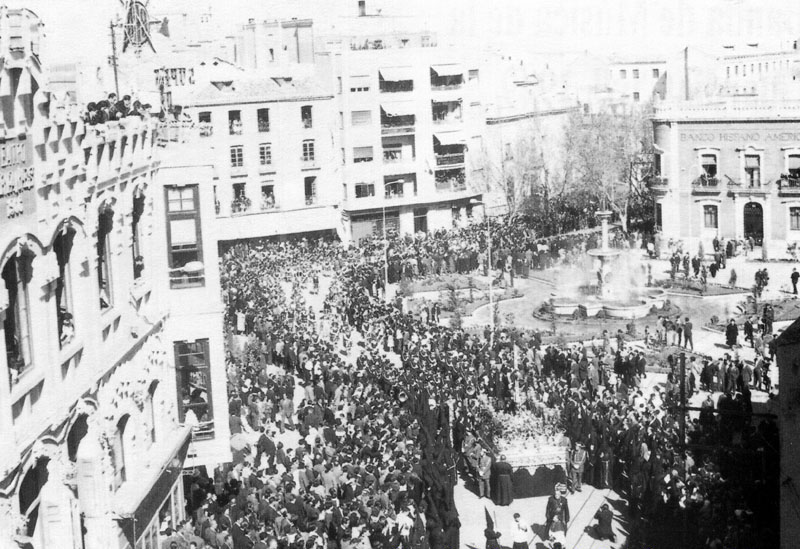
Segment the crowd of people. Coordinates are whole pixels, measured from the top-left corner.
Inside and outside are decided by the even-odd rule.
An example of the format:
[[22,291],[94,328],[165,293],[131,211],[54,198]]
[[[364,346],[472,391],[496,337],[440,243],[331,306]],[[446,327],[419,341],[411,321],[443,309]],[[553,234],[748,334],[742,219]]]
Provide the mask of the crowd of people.
[[[198,470],[187,493],[190,520],[182,529],[196,537],[197,547],[233,548],[458,548],[460,523],[452,491],[459,473],[475,479],[479,494],[492,497],[490,478],[498,464],[493,414],[525,410],[557,424],[570,448],[569,490],[579,490],[584,483],[626,494],[631,515],[648,526],[630,529],[629,547],[654,540],[646,534],[659,531],[658,525],[688,523],[687,547],[772,547],[776,520],[774,485],[777,428],[772,420],[751,424],[750,384],[735,382],[684,427],[690,449],[681,444],[679,415],[675,409],[675,378],[649,392],[643,388],[649,357],[604,333],[587,345],[543,345],[540,333],[511,329],[473,333],[413,317],[404,311],[402,300],[382,300],[383,242],[373,240],[358,248],[346,248],[336,242],[242,243],[225,252],[221,261],[229,345],[228,372],[231,431],[236,442],[233,461],[207,476]],[[534,238],[515,226],[491,225],[493,252],[490,266],[485,247],[485,225],[426,237],[393,237],[387,245],[395,262],[394,278],[517,266],[513,250],[526,249],[518,268],[541,268],[595,245],[597,235],[588,232],[567,240]],[[321,310],[308,303],[308,296],[320,291],[320,275],[331,279]],[[697,388],[709,388],[701,368]],[[529,262],[527,251],[548,259]],[[618,235],[618,245],[632,244]]]
[[129,117],[137,117],[144,119],[151,117],[151,113],[152,105],[136,100],[132,100],[131,95],[126,94],[120,100],[113,91],[107,98],[94,102],[89,102],[86,107],[86,110],[82,117],[85,124],[93,126],[105,123],[109,121],[117,121]]

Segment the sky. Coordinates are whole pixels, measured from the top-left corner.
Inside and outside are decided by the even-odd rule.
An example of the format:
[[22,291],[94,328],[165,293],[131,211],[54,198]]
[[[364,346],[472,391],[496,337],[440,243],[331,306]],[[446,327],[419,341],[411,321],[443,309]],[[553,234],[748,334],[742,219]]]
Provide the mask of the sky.
[[[508,50],[537,51],[592,50],[622,53],[669,51],[690,43],[733,44],[793,37],[800,38],[800,1],[792,0],[366,0],[369,14],[381,10],[384,15],[416,15],[429,28],[438,28],[442,34],[471,47],[486,46]],[[120,0],[6,0],[10,7],[28,7],[37,13],[45,23],[49,61],[53,63],[82,59],[101,60],[110,54],[109,21],[122,12]],[[358,9],[356,0],[147,0],[150,13],[176,13],[210,7],[221,33],[228,33],[249,18],[263,19],[312,17],[319,33],[333,17],[344,15],[355,16]]]

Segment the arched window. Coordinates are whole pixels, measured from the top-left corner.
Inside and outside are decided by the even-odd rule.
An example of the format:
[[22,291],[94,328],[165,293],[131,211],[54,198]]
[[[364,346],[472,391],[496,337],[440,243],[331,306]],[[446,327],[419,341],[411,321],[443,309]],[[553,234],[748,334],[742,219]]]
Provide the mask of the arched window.
[[16,383],[18,377],[32,365],[32,359],[29,294],[28,288],[32,275],[32,267],[33,255],[26,253],[16,253],[7,260],[2,270],[2,278],[8,293],[8,303],[4,323],[4,329],[7,363],[12,384]]
[[87,420],[88,416],[86,414],[82,414],[77,417],[68,434],[67,439],[67,451],[68,459],[73,462],[76,462],[77,458],[77,453],[80,443],[88,432],[88,424]]
[[20,513],[27,517],[27,536],[33,536],[37,524],[41,491],[42,488],[48,479],[48,474],[47,465],[50,459],[46,457],[39,457],[33,467],[29,469],[22,481],[19,488],[19,503]]
[[114,490],[118,489],[126,480],[125,440],[125,431],[129,417],[126,413],[118,422],[112,443],[112,452],[111,452],[114,475]]
[[66,228],[58,234],[54,241],[53,248],[57,261],[59,272],[55,290],[55,299],[58,324],[59,343],[62,347],[70,342],[74,336],[75,329],[73,311],[73,302],[72,275],[69,262],[75,234],[75,230]]
[[144,411],[144,420],[146,429],[147,445],[149,446],[156,441],[156,430],[155,395],[158,385],[158,380],[152,382],[148,390]]
[[100,295],[100,307],[101,311],[110,308],[113,303],[112,299],[113,295],[111,284],[111,248],[110,237],[113,224],[113,217],[114,213],[112,209],[106,207],[101,210],[98,217],[97,242],[97,272],[98,284]]
[[132,241],[133,271],[134,279],[141,278],[145,266],[141,243],[141,219],[145,209],[145,195],[140,191],[134,195],[132,215]]

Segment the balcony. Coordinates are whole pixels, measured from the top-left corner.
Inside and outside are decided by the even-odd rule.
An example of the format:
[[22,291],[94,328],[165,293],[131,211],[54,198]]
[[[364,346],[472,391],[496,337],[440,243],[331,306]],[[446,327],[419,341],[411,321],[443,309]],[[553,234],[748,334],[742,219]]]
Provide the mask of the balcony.
[[437,171],[435,175],[435,186],[436,192],[457,192],[466,190],[465,173],[464,168],[455,168],[457,169],[452,169]]
[[235,216],[236,215],[246,214],[252,207],[252,201],[247,196],[242,195],[233,199],[231,203],[231,215]]
[[735,196],[764,196],[770,193],[771,189],[768,183],[745,184],[741,182],[729,178],[728,187],[729,194]]
[[435,125],[441,125],[460,124],[462,121],[462,116],[458,115],[439,113],[434,112],[432,118],[432,123]]
[[213,137],[213,125],[210,123],[199,123],[198,128],[200,137]]
[[382,135],[397,135],[414,133],[415,129],[415,115],[410,115],[408,116],[389,116],[381,119],[381,129]]
[[711,195],[720,194],[722,185],[720,181],[717,177],[709,176],[704,174],[694,180],[691,185],[693,194],[702,195]]
[[304,129],[309,129],[313,128],[313,122],[311,118],[306,118],[302,119],[302,125]]
[[463,77],[446,77],[444,78],[431,78],[431,89],[434,91],[461,90],[464,84]]
[[203,263],[199,261],[191,261],[183,266],[171,269],[169,269],[170,283],[170,288],[175,289],[198,287],[204,286],[205,282],[204,267]]
[[313,195],[307,195],[306,194],[305,201],[306,206],[310,206],[314,205],[318,203],[318,198],[316,194],[311,194]]
[[229,123],[229,135],[242,135],[243,131],[243,127],[241,121],[234,120]]
[[380,93],[398,93],[413,92],[414,86],[413,80],[395,81],[389,81],[381,80],[379,88]]
[[459,153],[436,154],[436,167],[444,166],[448,166],[459,165],[464,164],[465,160],[465,154],[463,152]]
[[776,181],[780,195],[788,195],[795,196],[800,195],[800,174],[782,174],[780,178]]

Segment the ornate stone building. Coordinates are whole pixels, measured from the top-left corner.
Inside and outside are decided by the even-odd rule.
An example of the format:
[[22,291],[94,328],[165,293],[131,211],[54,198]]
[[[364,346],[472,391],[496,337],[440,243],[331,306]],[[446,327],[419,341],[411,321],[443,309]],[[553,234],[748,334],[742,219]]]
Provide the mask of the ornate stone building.
[[181,472],[191,439],[191,428],[180,423],[172,344],[164,337],[168,315],[159,305],[160,278],[167,274],[156,269],[153,177],[158,168],[155,121],[136,117],[95,125],[84,124],[72,95],[48,92],[48,74],[39,57],[42,24],[31,11],[0,8],[0,106],[0,272],[0,433],[0,547],[14,547],[29,541],[35,548],[52,547],[110,548],[149,547],[163,521],[177,523],[183,512]]

